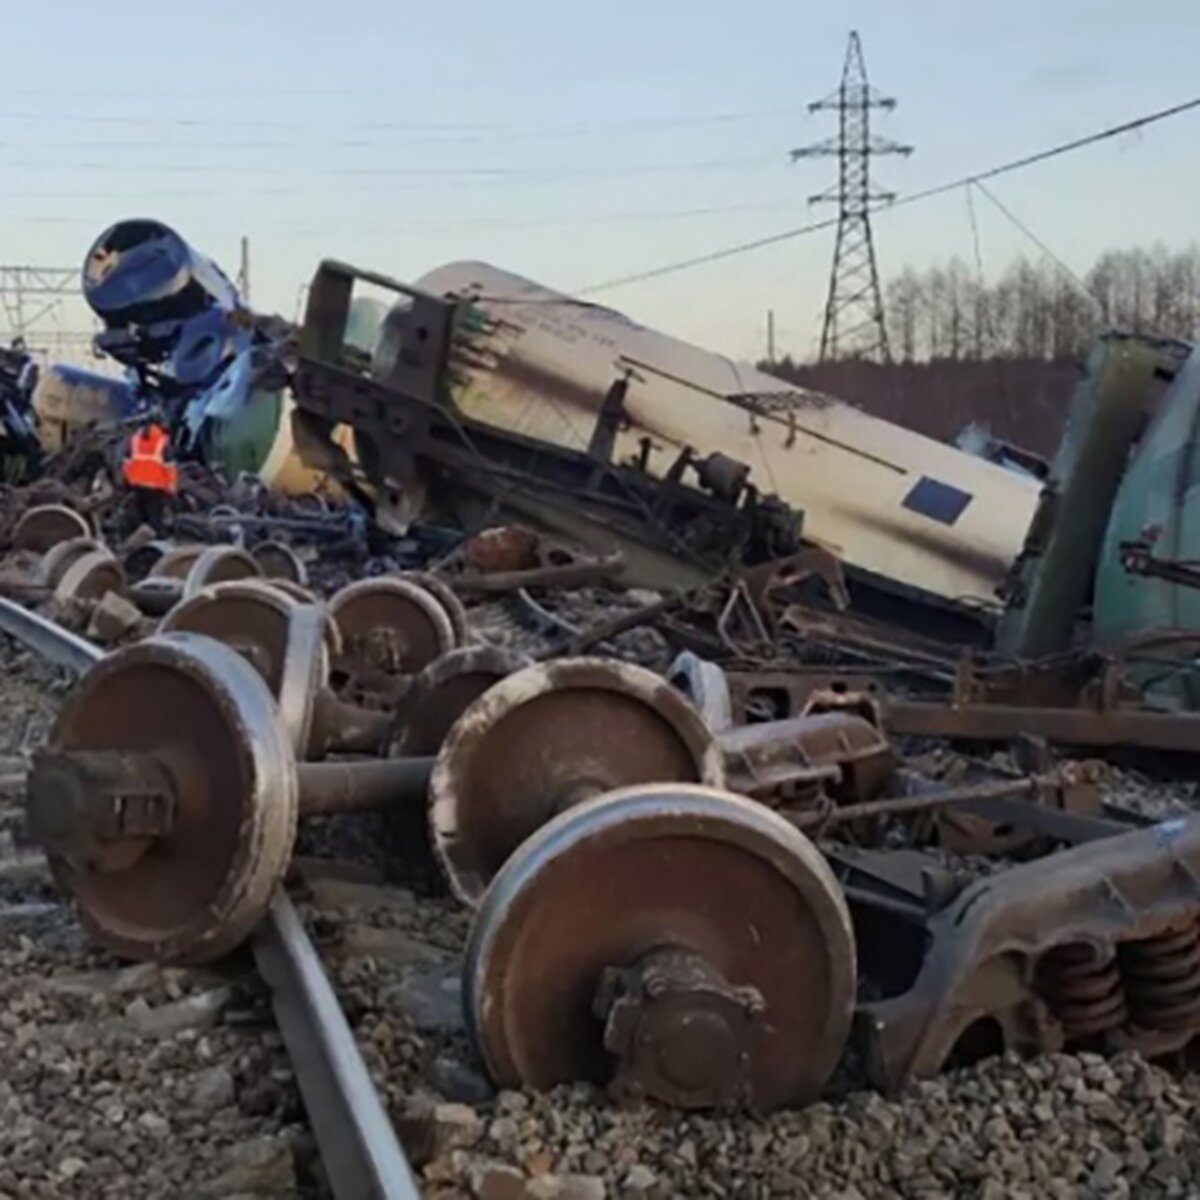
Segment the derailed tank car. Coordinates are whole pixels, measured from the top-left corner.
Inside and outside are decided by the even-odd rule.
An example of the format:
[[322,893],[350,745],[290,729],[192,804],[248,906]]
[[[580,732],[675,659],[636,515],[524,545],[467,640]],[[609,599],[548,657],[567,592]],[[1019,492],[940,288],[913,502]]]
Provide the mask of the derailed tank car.
[[[576,300],[486,264],[465,262],[440,267],[417,280],[418,291],[452,299],[459,306],[446,361],[445,401],[466,419],[530,440],[581,452],[595,446],[606,425],[612,430],[605,448],[612,463],[637,463],[653,478],[666,479],[686,446],[701,458],[714,452],[748,468],[748,479],[762,492],[776,494],[803,517],[803,539],[830,550],[859,576],[945,601],[985,607],[996,603],[995,590],[1021,546],[1039,496],[1038,482],[863,412],[834,398],[788,385],[755,369],[640,326],[614,310]],[[385,326],[373,371],[385,370],[389,352]]]

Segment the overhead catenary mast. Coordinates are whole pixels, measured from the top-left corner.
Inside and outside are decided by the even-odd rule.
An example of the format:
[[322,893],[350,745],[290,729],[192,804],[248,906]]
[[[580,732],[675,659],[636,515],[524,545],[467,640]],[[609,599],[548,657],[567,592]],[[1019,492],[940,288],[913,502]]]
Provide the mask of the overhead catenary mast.
[[834,255],[824,317],[819,356],[821,361],[843,358],[862,358],[890,362],[890,351],[870,220],[871,205],[893,201],[896,194],[873,189],[869,166],[873,155],[909,155],[914,148],[874,136],[870,128],[871,109],[892,110],[896,99],[880,95],[868,82],[859,34],[851,32],[841,82],[836,92],[809,105],[809,112],[832,110],[839,114],[838,135],[791,152],[791,159],[829,156],[838,158],[837,186],[809,198],[810,203],[838,203],[839,211]]

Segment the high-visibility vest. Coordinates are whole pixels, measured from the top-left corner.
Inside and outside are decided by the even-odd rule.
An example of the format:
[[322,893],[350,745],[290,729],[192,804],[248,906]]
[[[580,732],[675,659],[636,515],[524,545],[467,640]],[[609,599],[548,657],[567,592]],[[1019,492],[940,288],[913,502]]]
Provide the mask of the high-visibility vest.
[[123,475],[126,483],[132,486],[175,493],[177,487],[178,475],[176,465],[166,462],[166,453],[169,442],[169,434],[159,424],[152,424],[135,433],[131,440],[129,454],[123,466]]

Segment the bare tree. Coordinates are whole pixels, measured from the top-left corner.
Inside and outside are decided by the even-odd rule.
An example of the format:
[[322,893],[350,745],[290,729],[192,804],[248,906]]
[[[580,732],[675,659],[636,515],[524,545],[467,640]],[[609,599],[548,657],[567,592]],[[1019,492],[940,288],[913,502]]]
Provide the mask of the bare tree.
[[886,291],[887,316],[899,355],[904,362],[991,358],[1041,360],[1065,360],[1082,358],[1096,333],[1108,328],[1192,340],[1200,339],[1200,250],[1195,245],[1176,252],[1159,245],[1150,249],[1109,251],[1100,256],[1081,282],[1052,262],[1016,260],[1000,277],[989,282],[979,279],[958,259],[917,272],[909,266],[890,282]]

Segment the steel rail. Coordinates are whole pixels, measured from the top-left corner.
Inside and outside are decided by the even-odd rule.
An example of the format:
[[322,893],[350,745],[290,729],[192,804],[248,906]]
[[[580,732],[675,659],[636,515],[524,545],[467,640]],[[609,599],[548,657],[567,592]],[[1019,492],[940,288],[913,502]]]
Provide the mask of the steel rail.
[[[420,1191],[346,1019],[314,947],[290,900],[280,891],[250,943],[258,971],[271,990],[273,1010],[291,1060],[333,1194],[339,1200],[420,1200]],[[37,614],[0,596],[0,629],[52,663],[81,674],[104,658],[104,650]]]
[[105,656],[103,650],[61,626],[7,599],[0,597],[0,631],[10,635],[46,660],[76,673],[83,673]]
[[312,943],[287,895],[281,891],[276,895],[268,915],[251,940],[258,970],[271,989],[275,1016],[288,1049],[332,1190],[338,1200],[419,1200],[420,1193],[388,1115]]

